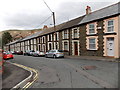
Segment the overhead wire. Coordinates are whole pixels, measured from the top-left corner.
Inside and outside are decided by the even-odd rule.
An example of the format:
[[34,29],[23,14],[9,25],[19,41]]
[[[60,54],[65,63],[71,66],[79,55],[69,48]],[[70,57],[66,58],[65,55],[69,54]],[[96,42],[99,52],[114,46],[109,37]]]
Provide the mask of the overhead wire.
[[46,20],[45,18],[45,22],[44,20],[40,25],[35,28],[37,28],[41,26],[43,24],[53,16],[53,11],[51,9],[47,4],[45,1],[46,0],[43,0],[43,1],[48,8],[52,13],[51,17],[50,15]]
[[41,23],[40,22],[39,26],[35,27],[38,28],[39,27],[52,17],[52,15],[50,16]]

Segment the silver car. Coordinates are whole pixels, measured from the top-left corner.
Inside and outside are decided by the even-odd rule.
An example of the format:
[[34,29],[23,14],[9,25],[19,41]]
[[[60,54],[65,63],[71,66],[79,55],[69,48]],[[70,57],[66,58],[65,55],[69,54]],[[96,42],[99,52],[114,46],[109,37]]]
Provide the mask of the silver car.
[[41,51],[37,51],[33,53],[33,56],[45,56],[45,52]]
[[51,50],[49,51],[45,54],[46,59],[48,57],[58,58],[56,57],[63,57],[64,59],[64,54],[63,50]]

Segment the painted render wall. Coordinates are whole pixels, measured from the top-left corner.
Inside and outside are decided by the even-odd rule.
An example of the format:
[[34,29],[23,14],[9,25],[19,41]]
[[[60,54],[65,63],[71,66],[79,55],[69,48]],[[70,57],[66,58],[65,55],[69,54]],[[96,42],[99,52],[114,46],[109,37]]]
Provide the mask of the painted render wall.
[[120,57],[120,16],[119,14],[118,23],[118,35],[119,47],[119,59]]

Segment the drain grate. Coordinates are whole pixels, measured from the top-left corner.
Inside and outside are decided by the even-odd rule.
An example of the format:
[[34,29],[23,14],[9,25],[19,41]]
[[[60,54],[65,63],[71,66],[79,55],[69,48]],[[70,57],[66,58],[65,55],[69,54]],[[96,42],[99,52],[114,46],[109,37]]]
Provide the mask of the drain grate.
[[96,66],[85,66],[81,67],[83,70],[93,70],[97,68]]

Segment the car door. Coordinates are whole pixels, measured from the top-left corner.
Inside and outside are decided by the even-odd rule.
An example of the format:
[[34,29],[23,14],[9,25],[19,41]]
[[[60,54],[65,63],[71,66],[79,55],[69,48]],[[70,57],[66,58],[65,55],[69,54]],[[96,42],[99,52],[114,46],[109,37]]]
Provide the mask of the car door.
[[49,56],[50,57],[54,56],[53,55],[53,52],[55,51],[51,50],[50,49]]
[[53,50],[51,54],[51,57],[54,57],[54,55],[56,52],[56,50]]
[[51,49],[49,52],[48,50],[47,57],[50,57]]

